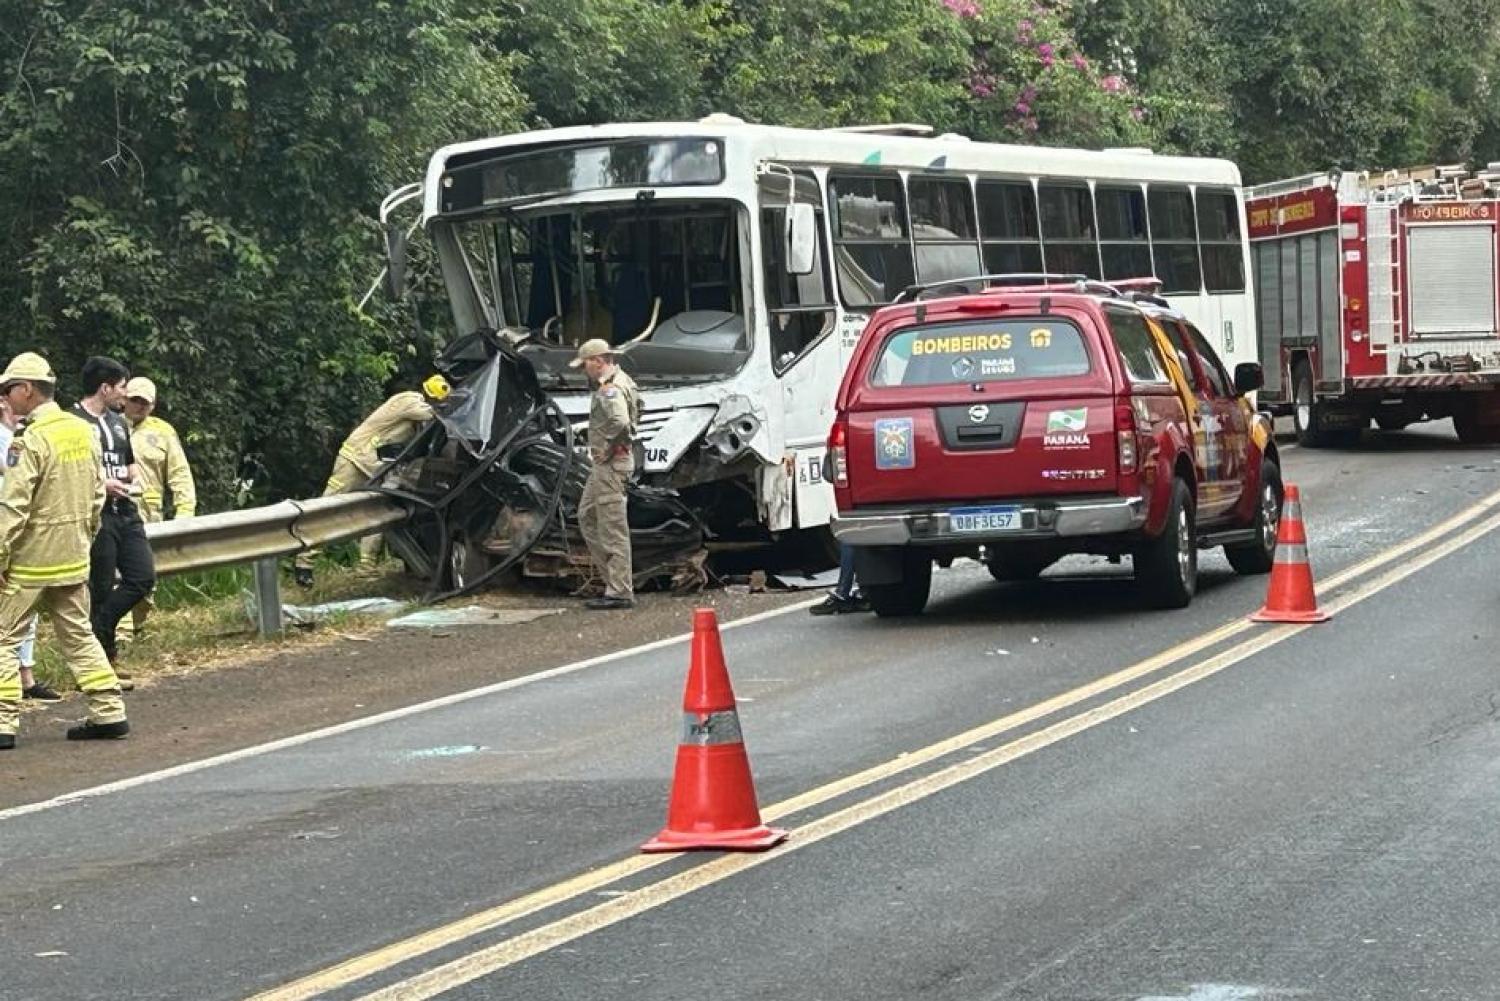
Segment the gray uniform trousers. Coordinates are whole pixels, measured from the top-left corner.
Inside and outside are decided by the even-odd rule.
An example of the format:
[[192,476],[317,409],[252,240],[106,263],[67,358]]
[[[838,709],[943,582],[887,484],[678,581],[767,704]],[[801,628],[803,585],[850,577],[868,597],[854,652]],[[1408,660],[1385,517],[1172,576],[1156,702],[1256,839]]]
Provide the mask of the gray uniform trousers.
[[628,454],[603,463],[593,463],[578,508],[580,527],[597,574],[603,579],[606,596],[633,598],[632,556],[627,517],[627,485],[633,470],[633,460]]

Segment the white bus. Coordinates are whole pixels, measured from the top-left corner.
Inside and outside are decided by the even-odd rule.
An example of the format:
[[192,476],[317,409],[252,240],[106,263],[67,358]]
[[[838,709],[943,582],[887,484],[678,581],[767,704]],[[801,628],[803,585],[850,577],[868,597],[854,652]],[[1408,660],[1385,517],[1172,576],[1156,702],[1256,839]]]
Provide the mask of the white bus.
[[617,124],[539,131],[448,146],[433,154],[422,189],[424,225],[436,247],[458,334],[489,326],[517,339],[565,413],[582,419],[587,413],[586,386],[566,363],[582,340],[599,336],[619,347],[625,367],[643,389],[644,482],[676,489],[720,536],[812,530],[806,542],[822,543],[833,511],[832,492],[820,474],[833,400],[850,352],[871,311],[912,285],[986,274],[1064,272],[1106,280],[1157,275],[1167,298],[1211,337],[1229,365],[1256,358],[1240,172],[1224,160],[1158,156],[1142,150],[1090,151],[988,144],[908,126],[815,130],[760,126],[717,114],[696,123]]

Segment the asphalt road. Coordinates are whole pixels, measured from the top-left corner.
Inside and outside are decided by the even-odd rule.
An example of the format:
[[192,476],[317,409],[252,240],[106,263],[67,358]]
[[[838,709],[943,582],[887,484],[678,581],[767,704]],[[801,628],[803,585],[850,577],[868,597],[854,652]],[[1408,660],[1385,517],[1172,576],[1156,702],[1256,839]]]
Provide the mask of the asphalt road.
[[1205,555],[1200,599],[1182,613],[1141,612],[1122,568],[1070,560],[1033,587],[999,586],[974,564],[939,573],[928,615],[909,622],[787,613],[725,631],[725,645],[763,810],[793,832],[785,847],[764,855],[641,857],[634,849],[661,826],[679,723],[686,646],[668,645],[206,768],[48,807],[0,811],[0,998],[456,997],[481,998],[1158,999],[1495,997],[1500,977],[1500,868],[1487,838],[1499,819],[1500,737],[1495,660],[1500,452],[1460,449],[1443,430],[1372,438],[1354,452],[1287,452],[1287,478],[1302,485],[1314,564],[1335,621],[1306,629],[1241,625],[1264,597],[1265,578],[1238,579],[1218,554]]

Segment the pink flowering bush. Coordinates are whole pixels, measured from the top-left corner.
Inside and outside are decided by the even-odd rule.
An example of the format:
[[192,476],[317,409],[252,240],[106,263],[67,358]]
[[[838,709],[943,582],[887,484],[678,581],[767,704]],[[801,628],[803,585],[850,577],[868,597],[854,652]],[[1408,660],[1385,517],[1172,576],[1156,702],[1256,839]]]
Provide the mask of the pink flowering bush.
[[1102,72],[1083,55],[1071,31],[1072,0],[984,0],[983,6],[973,0],[936,0],[968,33],[972,64],[961,89],[965,99],[961,127],[975,139],[1093,146],[1150,142],[1146,111],[1124,74]]
[[961,18],[977,18],[980,14],[979,4],[973,0],[941,0],[944,6]]

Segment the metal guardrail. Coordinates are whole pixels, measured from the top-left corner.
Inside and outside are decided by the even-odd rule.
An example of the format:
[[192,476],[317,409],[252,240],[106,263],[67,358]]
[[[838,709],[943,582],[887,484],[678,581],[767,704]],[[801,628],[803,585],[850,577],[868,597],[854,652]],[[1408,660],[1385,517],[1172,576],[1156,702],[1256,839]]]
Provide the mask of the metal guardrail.
[[277,635],[283,627],[277,559],[328,544],[369,534],[406,520],[410,513],[398,503],[375,491],[359,491],[301,501],[283,501],[276,504],[146,525],[146,533],[153,552],[157,576],[255,563],[254,583],[258,629],[262,636]]
[[319,546],[372,533],[407,519],[408,510],[389,498],[371,490],[298,501],[284,501],[271,505],[151,524],[145,527],[159,576],[239,564],[296,554]]

